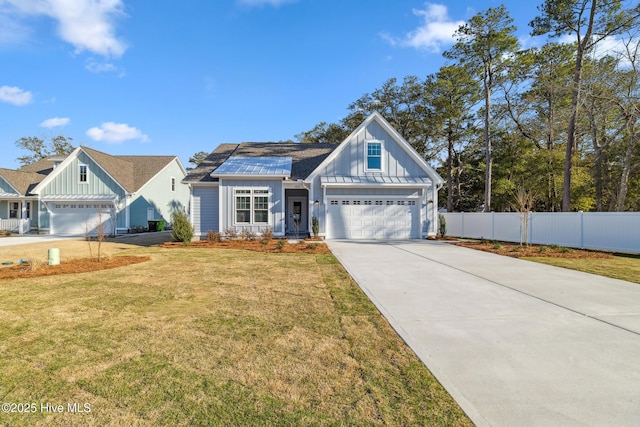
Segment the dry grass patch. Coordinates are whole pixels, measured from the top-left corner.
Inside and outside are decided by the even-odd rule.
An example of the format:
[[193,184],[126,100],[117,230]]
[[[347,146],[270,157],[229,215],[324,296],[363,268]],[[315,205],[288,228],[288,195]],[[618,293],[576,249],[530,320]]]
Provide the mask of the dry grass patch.
[[126,248],[126,254],[151,257],[150,262],[94,273],[2,281],[0,288],[0,394],[5,402],[90,403],[92,412],[81,414],[0,414],[0,425],[370,425],[472,425],[465,415],[398,336],[331,255],[273,254],[234,250],[200,249]]
[[524,258],[528,260],[571,269],[632,282],[640,283],[640,255],[614,254],[607,258],[593,259],[550,258],[532,257]]
[[453,244],[506,256],[515,257],[541,263],[585,272],[632,282],[640,283],[640,255],[616,253],[603,251],[576,249],[554,245],[536,245],[522,246],[516,243],[483,241],[458,241]]

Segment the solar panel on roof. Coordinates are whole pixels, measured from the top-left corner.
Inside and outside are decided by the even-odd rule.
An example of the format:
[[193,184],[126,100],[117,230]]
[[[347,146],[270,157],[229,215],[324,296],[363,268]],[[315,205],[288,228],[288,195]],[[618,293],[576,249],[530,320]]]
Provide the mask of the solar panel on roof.
[[291,176],[292,161],[292,157],[230,157],[212,173],[213,176],[224,175],[238,175],[281,176]]

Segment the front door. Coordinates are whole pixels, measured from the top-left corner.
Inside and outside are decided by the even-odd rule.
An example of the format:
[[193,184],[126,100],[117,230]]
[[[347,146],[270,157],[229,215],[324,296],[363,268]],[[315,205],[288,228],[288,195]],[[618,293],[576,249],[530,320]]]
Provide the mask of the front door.
[[308,220],[307,216],[306,197],[288,197],[287,224],[287,233],[296,234],[300,233],[300,234],[308,232],[308,226],[307,224]]

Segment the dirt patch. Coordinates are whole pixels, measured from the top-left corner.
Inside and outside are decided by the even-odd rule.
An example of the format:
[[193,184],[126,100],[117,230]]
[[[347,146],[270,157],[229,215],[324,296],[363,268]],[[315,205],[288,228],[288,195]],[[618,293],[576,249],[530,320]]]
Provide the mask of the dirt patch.
[[151,258],[147,256],[114,256],[116,257],[106,258],[99,261],[90,258],[78,259],[62,262],[58,265],[51,266],[47,264],[33,263],[28,262],[21,264],[7,266],[0,269],[0,279],[9,279],[28,278],[66,274],[80,273],[96,271],[115,268],[139,263],[149,261]]
[[320,241],[310,241],[304,240],[294,243],[290,243],[285,240],[277,240],[273,239],[264,241],[260,240],[224,240],[220,242],[211,242],[206,240],[194,241],[189,245],[185,245],[180,242],[166,242],[160,245],[162,248],[181,248],[185,249],[198,248],[235,249],[259,252],[276,253],[295,253],[318,254],[329,254],[330,252],[326,244]]
[[465,247],[517,258],[528,257],[542,257],[565,258],[571,258],[575,259],[582,258],[598,258],[600,259],[613,258],[611,253],[577,249],[555,246],[536,245],[522,246],[515,243],[499,242],[477,241],[458,241],[451,243],[456,245]]

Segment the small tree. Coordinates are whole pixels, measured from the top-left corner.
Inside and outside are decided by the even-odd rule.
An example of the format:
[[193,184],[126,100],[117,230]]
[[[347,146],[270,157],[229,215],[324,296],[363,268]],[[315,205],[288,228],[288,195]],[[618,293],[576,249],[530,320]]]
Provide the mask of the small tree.
[[446,219],[443,214],[439,214],[438,217],[438,224],[439,234],[442,239],[446,236],[447,230]]
[[176,210],[171,214],[172,236],[173,241],[181,241],[185,245],[189,245],[194,235],[194,229],[189,220],[185,212],[181,210]]
[[520,246],[524,242],[527,247],[529,244],[529,220],[531,211],[536,199],[535,194],[532,190],[528,190],[522,187],[518,187],[515,192],[512,206],[520,215]]
[[318,237],[319,233],[319,221],[318,217],[314,216],[312,218],[312,229],[313,237]]

